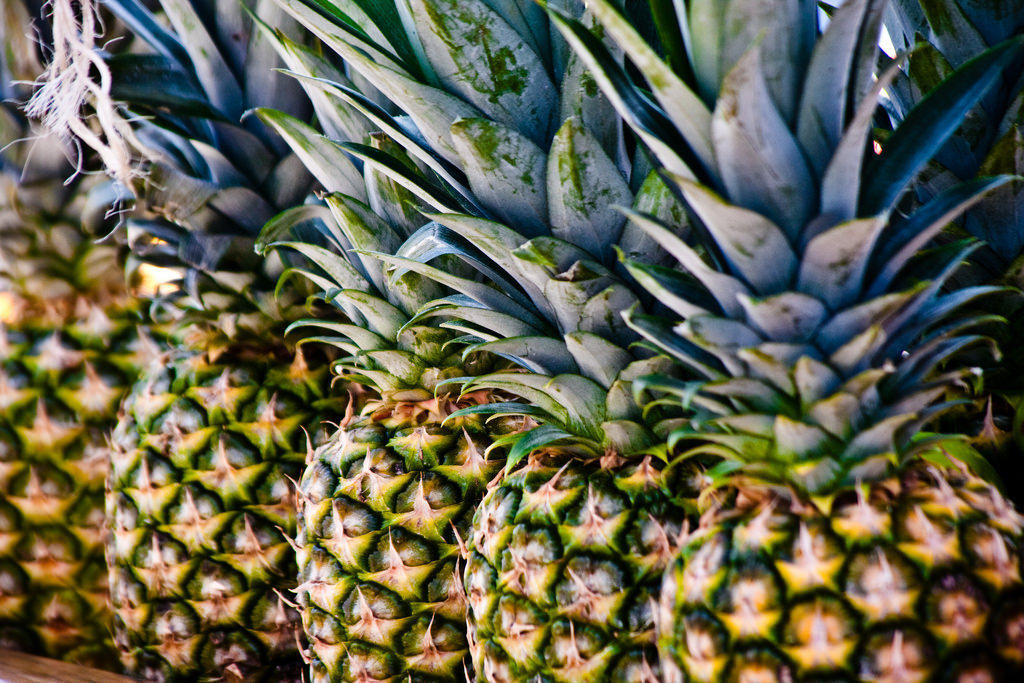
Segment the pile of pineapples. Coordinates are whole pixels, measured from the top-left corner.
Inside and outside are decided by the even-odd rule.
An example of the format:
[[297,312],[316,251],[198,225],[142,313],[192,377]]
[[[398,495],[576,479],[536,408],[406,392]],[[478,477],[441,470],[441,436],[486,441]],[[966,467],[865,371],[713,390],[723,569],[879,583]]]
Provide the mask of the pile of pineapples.
[[1005,494],[1024,454],[1024,393],[1012,335],[1024,325],[1019,287],[1024,227],[1024,3],[953,0],[649,0],[51,0],[6,0],[0,25],[0,615],[0,645],[161,681],[341,681],[992,682],[1024,680],[1024,521]]

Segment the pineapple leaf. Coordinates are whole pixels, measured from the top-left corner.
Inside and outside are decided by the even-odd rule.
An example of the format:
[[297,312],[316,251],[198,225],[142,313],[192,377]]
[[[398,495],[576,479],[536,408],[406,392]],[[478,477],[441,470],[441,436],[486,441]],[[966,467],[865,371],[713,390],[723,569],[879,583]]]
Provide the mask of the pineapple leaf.
[[[900,333],[894,333],[890,346],[889,352],[894,354],[903,350],[896,345],[906,346],[918,336],[922,327],[931,327],[931,334],[939,333],[943,328],[935,328],[934,325],[941,322],[954,313],[981,297],[1015,291],[1008,288],[996,286],[975,286],[959,288],[944,296],[929,301],[917,312],[912,320],[914,324],[909,325]],[[971,327],[976,324],[976,316],[958,317],[952,318],[955,324],[962,324],[966,327]],[[918,339],[917,344],[924,343]]]
[[340,303],[347,303],[357,308],[367,321],[368,328],[387,340],[396,340],[400,331],[407,322],[408,317],[404,312],[378,296],[359,290],[347,289],[335,294],[334,299]]
[[[360,55],[368,55],[365,59],[385,64],[390,68],[405,70],[405,66],[395,54],[386,39],[383,44],[376,42],[367,32],[363,26],[372,27],[372,22],[353,20],[328,0],[274,0],[281,8],[322,41],[326,45],[348,60],[349,54],[353,52],[353,47],[358,50]],[[383,34],[376,32],[377,37],[383,38]]]
[[506,125],[482,118],[456,120],[451,127],[452,140],[462,162],[462,168],[477,199],[489,213],[507,224],[516,226],[521,234],[527,238],[548,233],[548,200],[546,183],[547,155],[532,141]]
[[618,112],[666,169],[677,176],[709,182],[713,181],[704,170],[699,158],[693,151],[689,143],[679,132],[662,111],[636,90],[632,82],[618,62],[600,40],[580,23],[564,12],[548,3],[542,3],[548,10],[553,22],[567,41],[588,66],[593,77]]
[[802,405],[806,408],[827,398],[837,389],[840,383],[840,378],[828,365],[808,356],[801,356],[793,365],[792,373],[794,384]]
[[514,253],[522,244],[523,237],[519,232],[499,223],[476,217],[459,214],[426,214],[428,218],[454,231],[467,243],[484,253],[488,259],[496,264],[511,277],[515,277],[519,286],[536,306],[540,307],[548,318],[553,318],[549,303],[544,300],[542,292],[542,282],[525,271],[523,261]]
[[553,105],[557,100],[555,87],[542,60],[517,31],[481,0],[408,0],[420,39],[428,59],[445,88],[460,95],[496,121],[516,130],[539,145],[543,145],[550,135],[554,114]]
[[108,9],[131,30],[131,32],[167,58],[178,64],[190,74],[196,73],[191,67],[192,61],[188,51],[178,38],[159,23],[145,5],[134,0],[104,0],[104,7]]
[[886,142],[881,153],[866,168],[860,210],[867,214],[874,214],[891,209],[908,184],[958,127],[966,115],[998,79],[1003,69],[1019,56],[1024,46],[1024,35],[1001,43],[969,61],[929,93],[908,114]]
[[621,312],[628,309],[638,302],[637,294],[630,288],[617,281],[613,281],[606,287],[589,298],[581,309],[578,326],[563,328],[568,330],[573,329],[594,333],[623,346],[635,340],[635,336],[621,317]]
[[435,209],[443,212],[456,213],[466,208],[458,205],[452,201],[453,197],[442,188],[417,173],[391,155],[368,145],[346,142],[336,143],[342,149],[363,161],[365,165],[398,183]]
[[722,36],[721,51],[717,54],[724,77],[720,89],[725,90],[730,73],[742,60],[752,45],[758,45],[767,89],[785,121],[790,122],[795,119],[799,93],[797,89],[802,81],[817,33],[816,3],[805,0],[729,0],[726,4],[724,19],[721,25]]
[[540,448],[547,446],[560,440],[573,438],[573,435],[568,433],[554,425],[545,424],[524,433],[515,435],[510,441],[513,445],[509,450],[505,468],[506,473],[510,472],[530,453]]
[[362,175],[349,158],[331,141],[321,135],[311,126],[285,113],[271,109],[260,108],[255,111],[260,119],[284,138],[287,143],[304,164],[328,192],[346,194],[365,202],[367,198]]
[[775,455],[783,462],[799,462],[821,458],[821,454],[829,452],[831,446],[837,442],[836,438],[819,427],[789,418],[780,414],[775,417],[772,433],[775,445]]
[[804,342],[810,339],[819,326],[827,317],[827,309],[817,297],[793,291],[760,299],[754,299],[745,295],[740,295],[739,300],[748,321],[769,339],[781,342]]
[[882,237],[880,248],[876,249],[873,257],[877,262],[871,264],[878,272],[867,292],[867,296],[878,296],[885,290],[908,261],[948,224],[980,201],[986,194],[1010,181],[1012,176],[1000,176],[992,178],[978,178],[959,184],[931,199]]
[[599,425],[607,419],[605,400],[608,392],[602,387],[588,378],[577,374],[561,374],[550,379],[545,388],[549,395],[568,410],[568,419],[565,426],[579,435],[597,439],[602,438]]
[[565,335],[562,353],[568,352],[575,361],[581,374],[607,389],[620,377],[620,372],[634,360],[631,354],[599,335],[583,331],[574,331]]
[[335,106],[322,83],[331,83],[351,87],[351,83],[341,70],[323,55],[293,41],[281,32],[270,27],[255,18],[259,27],[267,34],[287,69],[281,69],[282,73],[298,79],[313,105],[317,120],[327,138],[360,141],[364,140],[375,128],[371,123],[347,106]]
[[[262,107],[279,109],[300,118],[309,118],[310,104],[303,95],[301,85],[294,80],[279,73],[276,68],[281,64],[275,43],[269,32],[262,30],[253,30],[254,15],[261,21],[281,28],[294,29],[294,23],[273,0],[258,0],[249,17],[239,16],[236,25],[225,24],[218,15],[217,28],[221,33],[226,52],[238,44],[239,36],[249,35],[247,43],[239,48],[244,49],[244,62],[241,66],[241,82],[243,89],[245,110]],[[217,3],[218,8],[222,4],[230,7],[232,3]],[[271,143],[280,145],[280,141],[273,139]]]
[[896,434],[916,417],[913,415],[902,414],[886,418],[874,424],[861,429],[850,441],[838,459],[845,463],[855,463],[879,456],[888,461],[895,463],[896,454]]
[[[937,0],[920,0],[921,8],[927,20],[931,35],[930,39],[948,60],[955,65],[963,64],[972,57],[982,53],[989,45],[957,2]],[[1004,13],[1008,11],[1008,7],[998,12],[1003,15],[1002,21],[1008,24],[1012,22]]]
[[708,382],[702,386],[701,391],[707,394],[743,404],[747,410],[769,414],[781,415],[791,412],[790,400],[784,394],[768,384],[760,380],[747,377],[734,377],[715,382]]
[[367,289],[368,284],[361,274],[343,257],[327,249],[304,242],[292,241],[270,243],[268,246],[273,248],[286,247],[296,250],[322,269],[330,279],[333,288],[344,289]]
[[309,242],[318,242],[321,237],[337,252],[343,254],[353,247],[334,219],[329,207],[319,204],[303,204],[286,210],[266,224],[257,240],[256,251],[261,254],[266,249],[270,242],[283,240],[293,235],[294,227],[303,224],[314,225],[318,230],[318,238],[302,240]]
[[344,194],[331,194],[324,197],[338,232],[342,233],[346,246],[356,252],[351,256],[358,260],[361,270],[366,273],[368,278],[377,292],[387,292],[387,276],[380,261],[361,252],[366,251],[381,251],[390,253],[397,249],[401,241],[400,236],[384,221],[363,203]]
[[320,319],[314,318],[310,319],[300,319],[290,324],[287,329],[287,334],[296,329],[304,329],[313,328],[335,333],[352,342],[360,350],[376,349],[385,348],[390,344],[389,340],[361,326],[327,321]]
[[[522,303],[527,303],[527,299],[519,295],[519,287],[500,270],[494,267],[490,258],[471,241],[464,238],[456,231],[441,223],[432,221],[421,228],[407,239],[396,252],[397,256],[412,259],[422,263],[428,263],[435,258],[448,254],[456,255],[486,277],[487,280],[496,284],[498,289],[518,299]],[[379,251],[395,251],[385,249]]]
[[548,20],[542,7],[535,3],[518,0],[484,0],[489,7],[500,15],[531,48],[537,55],[542,57],[549,54],[551,49]]
[[[457,154],[451,143],[449,131],[451,123],[460,118],[480,116],[480,111],[469,103],[442,90],[422,83],[396,65],[390,67],[381,64],[348,43],[343,34],[332,35],[307,24],[310,29],[375,87],[410,116],[434,149],[450,162],[457,163]],[[299,0],[277,0],[291,4]]]
[[718,308],[713,301],[704,301],[710,297],[691,279],[671,268],[651,266],[639,261],[624,258],[623,262],[629,274],[662,305],[683,318],[694,315],[705,314]]
[[761,49],[756,44],[736,64],[725,77],[712,118],[711,135],[722,183],[730,199],[740,206],[760,213],[782,228],[785,234],[794,241],[814,213],[817,203],[817,188],[802,152],[772,99],[763,71]]
[[834,312],[854,302],[862,291],[865,271],[878,235],[886,227],[888,216],[881,216],[847,221],[812,238],[805,247],[797,280],[797,289],[820,300]]
[[417,63],[412,47],[408,42],[408,37],[401,27],[401,19],[394,2],[387,2],[360,0],[307,0],[339,17],[353,28],[366,34],[367,38],[376,44],[384,47],[404,60],[405,65]]
[[[380,106],[356,90],[341,83],[319,78],[313,78],[294,74],[297,78],[331,96],[336,97],[348,105],[339,109],[353,108],[362,114],[407,152],[428,167],[457,192],[463,202],[474,208],[476,200],[472,193],[454,176],[448,163],[438,157],[418,138],[406,130]],[[351,137],[347,140],[355,141],[364,139],[368,136]],[[482,208],[479,213],[484,213]]]
[[532,311],[506,294],[496,290],[491,286],[451,274],[441,269],[410,259],[383,253],[373,254],[386,263],[403,269],[419,273],[468,297],[480,304],[495,310],[519,316],[530,325],[542,329],[546,326]]
[[114,100],[152,107],[168,107],[177,114],[227,121],[227,117],[212,106],[208,98],[180,68],[175,62],[160,55],[117,54],[106,61],[111,73],[111,88],[110,95]]
[[627,216],[661,245],[680,265],[703,285],[726,314],[732,316],[739,315],[741,311],[737,296],[741,294],[749,294],[749,290],[737,279],[708,266],[695,250],[674,232],[673,228],[653,216],[630,210],[622,209]]
[[953,459],[963,463],[981,477],[997,486],[1002,491],[1006,489],[997,472],[988,459],[968,443],[967,437],[956,435],[936,434],[928,432],[920,432],[913,437],[913,444],[921,447],[917,452],[924,459],[940,467],[957,467]]
[[[978,249],[980,245],[976,243],[970,243],[963,246],[953,243],[946,251],[952,256],[943,255],[946,264],[944,268],[903,307],[893,315],[882,321],[886,336],[894,341],[903,340],[906,344],[919,335],[922,330],[941,321],[944,317],[955,310],[955,306],[948,306],[940,299],[935,299],[948,279],[961,267],[971,253]],[[927,315],[922,315],[922,311],[928,311]],[[956,297],[956,293],[948,296]]]
[[[541,332],[514,316],[481,307],[477,302],[465,296],[456,294],[429,303],[421,308],[410,320],[410,324],[432,317],[440,315],[448,317],[474,325],[487,331],[489,338],[525,336],[539,336]],[[481,334],[479,330],[473,329],[474,333]]]
[[188,51],[197,78],[212,103],[230,119],[238,120],[244,110],[244,93],[213,38],[207,31],[191,3],[186,0],[161,0],[161,4],[168,19]]
[[[842,5],[831,18],[828,28],[816,44],[804,83],[796,129],[799,141],[811,165],[819,176],[823,173],[846,127],[846,118],[853,101],[864,85],[854,79],[866,45],[873,57],[876,48],[877,26],[885,2],[881,0],[850,0]],[[872,111],[875,107],[874,98],[868,97]],[[863,156],[863,142],[857,151],[859,156]],[[859,174],[859,158],[855,164]]]
[[[789,286],[796,272],[798,261],[784,231],[769,218],[755,211],[729,203],[705,187],[678,177],[676,181],[681,187],[684,195],[693,210],[700,218],[734,272],[744,280],[758,293],[771,294],[783,290]],[[725,309],[725,302],[719,301]]]
[[[692,232],[685,204],[656,171],[651,171],[637,190],[633,202],[632,211],[642,214],[649,214],[667,225],[673,226],[672,233],[686,237]],[[618,249],[627,257],[641,260],[650,265],[665,265],[670,261],[667,251],[626,212],[627,220],[618,243]]]
[[554,137],[547,162],[547,183],[548,213],[553,235],[573,244],[584,245],[601,262],[610,263],[613,255],[612,246],[618,241],[625,219],[621,213],[615,210],[614,205],[632,205],[634,196],[615,164],[605,153],[596,139],[589,135],[577,119],[569,118]]
[[727,65],[723,63],[721,57],[724,50],[724,34],[723,27],[728,4],[719,0],[694,0],[685,4],[675,3],[691,63],[692,63],[701,95],[705,102],[713,103],[717,97],[722,79]]
[[562,340],[548,336],[532,336],[528,337],[511,337],[474,345],[468,350],[480,350],[489,352],[514,361],[531,372],[552,376],[565,373],[576,373],[578,369]]
[[720,369],[721,365],[714,357],[695,344],[675,333],[672,325],[660,317],[639,314],[634,310],[627,310],[622,315],[629,326],[653,344],[709,380],[715,380],[725,376]]
[[614,38],[647,81],[660,106],[691,146],[694,154],[707,174],[714,179],[716,166],[711,139],[711,112],[704,104],[647,43],[613,4],[608,0],[593,0],[588,6],[605,30]]
[[865,150],[869,142],[878,99],[884,89],[890,87],[894,79],[901,73],[900,69],[906,57],[899,57],[879,77],[873,87],[860,104],[838,142],[822,174],[821,189],[821,213],[833,217],[838,222],[857,218],[858,203],[862,189],[862,173],[865,161]]
[[551,377],[523,372],[503,372],[490,374],[472,378],[463,386],[463,392],[470,392],[479,389],[493,389],[507,392],[522,398],[529,404],[535,406],[549,416],[549,419],[564,426],[570,417],[566,406],[559,401],[552,398],[545,388]]
[[860,401],[854,396],[844,393],[837,393],[805,406],[806,413],[815,423],[839,439],[848,440],[852,432],[852,425],[858,424],[862,418],[863,411]]
[[919,293],[928,287],[928,283],[921,283],[906,291],[875,297],[835,315],[821,328],[817,331],[814,341],[824,354],[830,354],[836,351],[842,343],[862,333],[878,321],[887,318],[906,305]]
[[699,347],[714,355],[730,374],[741,377],[745,372],[735,353],[741,349],[756,346],[763,341],[757,333],[742,321],[709,315],[691,317],[675,328],[677,332]]

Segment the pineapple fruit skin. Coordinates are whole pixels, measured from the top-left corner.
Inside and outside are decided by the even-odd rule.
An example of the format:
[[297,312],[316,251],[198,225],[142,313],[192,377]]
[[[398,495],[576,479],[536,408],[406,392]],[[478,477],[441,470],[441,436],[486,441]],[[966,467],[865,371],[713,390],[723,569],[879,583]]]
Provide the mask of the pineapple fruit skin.
[[359,416],[350,418],[315,454],[302,479],[299,544],[300,594],[304,625],[311,643],[311,679],[316,682],[379,680],[446,681],[466,680],[469,644],[465,632],[467,606],[461,583],[462,553],[472,517],[487,485],[505,464],[498,451],[485,455],[495,428],[474,417],[441,421],[455,408],[438,398],[406,402],[374,401]]
[[668,497],[666,475],[649,459],[607,463],[566,460],[564,454],[536,450],[525,465],[505,476],[487,493],[475,516],[464,581],[470,607],[470,636],[478,675],[484,680],[504,683],[514,681],[640,681],[651,683],[660,680],[653,619],[663,573],[674,556],[686,511]]
[[112,618],[103,549],[104,481],[107,473],[106,438],[116,419],[118,402],[138,371],[136,316],[126,300],[115,306],[81,299],[67,315],[28,315],[0,324],[0,646],[98,667],[118,668],[111,633]]
[[294,483],[301,475],[308,439],[317,439],[321,420],[334,414],[328,368],[309,369],[300,355],[290,364],[278,354],[228,352],[213,361],[205,352],[180,352],[142,377],[124,403],[122,417],[113,435],[112,464],[107,497],[107,549],[118,646],[127,672],[152,680],[179,681],[213,678],[252,681],[300,681],[304,664],[299,650],[300,621],[287,593],[295,586],[295,553],[291,544],[296,528]]
[[960,467],[936,465],[917,459],[900,474],[836,496],[825,512],[812,505],[787,505],[755,494],[731,508],[718,506],[706,512],[667,573],[661,593],[658,643],[667,682],[847,680],[851,674],[864,681],[1012,681],[1024,674],[1024,584],[1021,579],[1022,518],[994,487]]
[[[116,421],[119,401],[158,349],[147,332],[148,322],[130,295],[115,244],[96,244],[87,231],[103,220],[88,209],[86,193],[98,185],[96,176],[74,178],[62,145],[45,136],[30,143],[18,140],[40,133],[19,113],[0,105],[0,233],[0,647],[92,666],[117,669],[102,540],[107,434]],[[16,2],[6,7],[19,16],[24,7]]]

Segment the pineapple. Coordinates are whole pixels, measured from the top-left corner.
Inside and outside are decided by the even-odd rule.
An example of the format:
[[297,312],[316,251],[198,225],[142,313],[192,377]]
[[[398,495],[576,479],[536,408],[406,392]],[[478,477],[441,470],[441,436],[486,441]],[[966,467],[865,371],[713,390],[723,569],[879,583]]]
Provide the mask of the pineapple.
[[19,1],[5,3],[0,14],[0,156],[0,649],[14,649],[93,666],[117,668],[103,548],[104,482],[108,466],[105,450],[106,434],[115,422],[118,403],[156,347],[138,327],[144,321],[128,291],[115,244],[95,244],[82,225],[102,226],[102,216],[87,205],[86,194],[101,178],[75,174],[70,148],[37,128],[10,102],[28,96],[26,84],[43,70],[30,34],[31,7]]
[[[82,47],[84,33],[64,28],[68,49],[54,56],[88,61],[104,79],[89,86],[52,77],[38,102],[63,102],[61,88],[88,90],[105,138],[91,131],[109,170],[139,197],[123,223],[132,252],[131,268],[147,262],[173,274],[150,306],[156,316],[167,319],[176,347],[133,386],[113,435],[107,497],[108,557],[117,646],[128,673],[152,680],[302,680],[301,622],[287,595],[296,584],[295,554],[290,539],[296,533],[295,483],[301,475],[308,441],[320,438],[322,420],[340,416],[343,404],[332,399],[329,367],[323,351],[297,353],[284,334],[288,323],[303,316],[302,293],[293,288],[275,300],[274,287],[284,263],[256,255],[253,245],[263,224],[280,210],[303,202],[312,181],[278,138],[252,117],[240,120],[246,108],[263,102],[305,117],[309,104],[291,80],[273,74],[274,54],[240,3],[161,2],[162,17],[155,16],[140,2],[120,0],[105,5],[154,51],[115,56],[107,61]],[[51,122],[79,130],[83,121],[50,118]],[[94,10],[89,3],[80,3],[81,17]],[[74,11],[58,2],[54,12]]]
[[[692,420],[669,437],[681,460],[714,456],[699,525],[689,530],[663,583],[658,613],[659,652],[667,681],[1016,681],[1024,670],[1024,592],[1020,572],[1023,519],[994,488],[915,431],[949,404],[937,403],[949,387],[969,373],[954,366],[958,351],[985,339],[966,330],[991,318],[966,312],[966,306],[995,287],[940,290],[973,246],[963,244],[915,259],[913,253],[987,190],[1007,182],[1004,176],[955,187],[906,216],[893,211],[903,191],[1007,65],[1020,58],[1024,40],[1007,41],[963,65],[906,116],[877,154],[864,157],[879,93],[890,84],[897,66],[872,79],[882,1],[848,0],[819,37],[815,31],[816,2],[779,4],[750,14],[746,3],[692,3],[677,22],[695,75],[692,88],[656,55],[608,0],[595,0],[589,5],[629,59],[643,67],[654,97],[637,110],[620,107],[706,229],[710,265],[654,218],[644,223],[706,292],[704,299],[670,297],[683,273],[666,271],[646,284],[673,309],[667,316],[626,315],[632,326],[702,377],[685,385],[655,375],[645,381],[674,391],[696,411]],[[641,101],[608,54],[582,27],[564,18],[559,22],[617,102]]]
[[[504,465],[501,448],[491,449],[497,428],[476,415],[450,419],[456,410],[492,400],[487,392],[452,397],[444,382],[489,370],[494,360],[480,353],[465,357],[452,344],[453,332],[415,323],[410,316],[439,288],[411,272],[393,282],[373,259],[359,260],[341,245],[361,240],[360,246],[384,245],[401,234],[401,226],[385,222],[357,198],[334,193],[317,218],[335,248],[315,253],[307,243],[271,241],[280,229],[310,218],[311,207],[297,207],[267,226],[264,237],[270,247],[299,249],[322,268],[313,278],[324,285],[324,294],[351,322],[306,321],[323,328],[320,338],[351,354],[338,365],[352,389],[350,408],[328,441],[312,453],[301,481],[297,546],[300,578],[297,591],[310,644],[310,672],[312,681],[369,680],[455,680],[463,678],[468,647],[465,634],[466,597],[461,593],[460,544],[486,486]],[[367,173],[365,190],[397,216],[406,197],[396,188]],[[301,127],[278,112],[264,111],[262,117],[296,133]]]
[[[933,3],[893,2],[886,15],[886,26],[896,48],[904,51],[923,36],[927,41],[912,52],[906,67],[889,92],[888,108],[897,120],[955,68],[993,44],[1024,32],[1024,4],[1011,3],[1005,7],[992,3],[968,3],[946,0]],[[980,176],[1002,173],[1020,175],[1024,169],[1024,83],[1018,66],[1006,70],[1001,88],[994,89],[966,118],[956,133],[915,185],[919,201],[927,200],[952,185]],[[1017,354],[1008,354],[999,365],[979,359],[986,368],[976,400],[943,419],[942,428],[972,433],[972,443],[992,461],[1010,498],[1019,506],[1024,502],[1020,473],[1024,449],[1024,386],[1019,382],[1024,373]],[[984,241],[955,283],[959,286],[991,282],[1021,288],[1024,253],[1024,184],[1018,181],[996,189],[947,229],[947,241],[970,235]],[[985,309],[1008,318],[1010,324],[993,331],[1004,348],[1024,330],[1024,311],[1017,296],[985,301]]]
[[[548,18],[531,2],[512,3],[500,11],[483,2],[414,2],[409,17],[384,2],[344,8],[351,25],[337,14],[319,14],[327,5],[282,0],[280,4],[345,60],[354,76],[349,79],[314,56],[292,49],[286,60],[318,106],[319,121],[336,123],[357,110],[382,130],[370,145],[344,142],[353,132],[324,124],[323,132],[364,164],[364,174],[402,186],[431,212],[396,255],[397,242],[368,246],[351,234],[352,210],[336,218],[352,248],[372,251],[398,273],[417,273],[455,290],[426,304],[414,320],[418,325],[441,318],[445,327],[463,332],[469,350],[494,353],[524,367],[472,378],[463,389],[466,396],[504,392],[526,399],[526,404],[488,398],[455,414],[450,420],[486,415],[527,417],[526,428],[506,436],[491,428],[489,439],[509,448],[511,471],[487,494],[470,533],[463,532],[468,514],[457,525],[468,552],[469,645],[477,675],[492,677],[512,667],[524,676],[657,677],[651,609],[684,509],[666,495],[660,458],[645,451],[658,443],[653,420],[643,420],[628,388],[634,377],[666,368],[663,357],[626,348],[636,337],[623,324],[617,310],[638,301],[634,287],[615,266],[615,247],[647,254],[654,241],[606,205],[615,200],[683,222],[681,206],[644,164],[627,158],[618,119],[556,35],[549,40]],[[428,676],[423,652],[440,641],[432,634],[412,648],[400,639],[407,627],[393,620],[411,609],[384,603],[361,614],[347,584],[329,599],[341,604],[336,627],[327,637],[311,631],[317,680]],[[353,528],[360,529],[348,495],[329,493],[342,482],[352,488],[366,446],[352,443],[345,429],[343,449],[327,450],[307,476],[325,480],[312,499],[324,514],[337,503],[332,532],[317,538],[318,545],[337,544],[338,514],[353,515]],[[307,165],[326,187],[352,174],[332,144],[305,131],[294,131],[293,147],[307,151]],[[359,569],[359,561],[342,559],[343,548],[310,555],[310,574],[332,576],[340,565]],[[543,581],[509,568],[532,547],[550,551]],[[386,625],[371,656],[362,635],[380,618]],[[518,525],[514,542],[500,533],[485,539],[490,521]],[[368,206],[384,217],[399,214],[371,190]],[[584,517],[595,532],[559,542]],[[338,476],[338,452],[354,459],[347,476]],[[520,608],[530,614],[530,634],[512,618]],[[331,209],[351,203],[339,191],[326,197]],[[350,286],[327,276],[327,293]],[[414,598],[400,583],[388,583],[394,594]],[[311,592],[317,618],[330,612]],[[368,357],[372,348],[353,336],[353,343]],[[463,266],[428,261],[460,257]],[[483,591],[497,589],[506,595],[488,600]],[[653,262],[664,254],[656,248],[648,255]],[[445,681],[465,673],[446,670]],[[520,75],[505,81],[505,68]],[[454,643],[467,638],[443,633]]]

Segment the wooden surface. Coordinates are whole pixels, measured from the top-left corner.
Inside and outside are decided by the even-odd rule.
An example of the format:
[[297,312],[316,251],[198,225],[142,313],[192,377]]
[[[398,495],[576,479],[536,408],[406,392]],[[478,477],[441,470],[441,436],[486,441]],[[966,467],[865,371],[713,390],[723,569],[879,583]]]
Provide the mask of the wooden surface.
[[0,683],[137,683],[132,679],[98,670],[68,664],[54,660],[31,656],[12,651],[0,649]]

